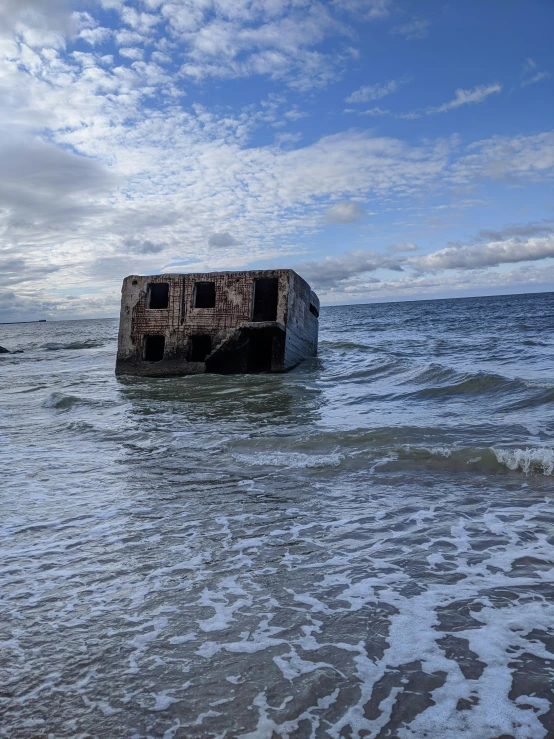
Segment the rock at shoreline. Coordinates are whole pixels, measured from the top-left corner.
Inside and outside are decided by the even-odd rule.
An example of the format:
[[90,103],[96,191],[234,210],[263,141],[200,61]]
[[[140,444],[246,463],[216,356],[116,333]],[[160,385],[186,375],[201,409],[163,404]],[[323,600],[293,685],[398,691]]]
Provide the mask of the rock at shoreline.
[[10,354],[11,352],[3,347],[1,345],[0,347],[0,354]]

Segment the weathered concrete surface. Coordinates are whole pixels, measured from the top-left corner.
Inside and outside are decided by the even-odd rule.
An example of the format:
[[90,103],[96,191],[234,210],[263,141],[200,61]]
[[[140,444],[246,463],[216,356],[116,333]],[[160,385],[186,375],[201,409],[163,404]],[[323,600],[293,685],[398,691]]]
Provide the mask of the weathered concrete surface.
[[123,282],[116,374],[153,375],[181,375],[203,373],[281,372],[292,368],[305,358],[315,356],[317,352],[319,300],[306,282],[292,270],[254,271],[159,275],[147,277],[130,275]]

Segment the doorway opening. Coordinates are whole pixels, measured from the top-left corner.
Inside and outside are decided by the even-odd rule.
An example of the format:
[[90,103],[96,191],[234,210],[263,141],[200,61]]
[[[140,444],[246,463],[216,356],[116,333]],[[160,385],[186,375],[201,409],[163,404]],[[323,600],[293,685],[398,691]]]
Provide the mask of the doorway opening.
[[273,339],[272,333],[264,331],[252,331],[248,341],[247,370],[250,373],[256,373],[271,372],[272,361]]
[[189,361],[194,362],[204,362],[207,356],[211,353],[212,345],[211,336],[198,334],[190,336],[190,342]]
[[143,357],[145,361],[153,362],[157,362],[163,359],[165,347],[165,335],[150,335],[145,337],[144,344],[144,352]]
[[278,278],[259,278],[254,280],[254,303],[252,320],[256,322],[265,321],[276,321],[277,314],[278,292]]

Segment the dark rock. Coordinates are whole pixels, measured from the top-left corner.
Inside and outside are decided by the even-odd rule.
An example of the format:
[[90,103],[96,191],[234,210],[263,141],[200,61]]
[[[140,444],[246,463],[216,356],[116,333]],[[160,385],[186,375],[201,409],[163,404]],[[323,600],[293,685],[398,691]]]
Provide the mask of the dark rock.
[[0,354],[10,354],[11,352],[3,347],[1,345],[0,347]]

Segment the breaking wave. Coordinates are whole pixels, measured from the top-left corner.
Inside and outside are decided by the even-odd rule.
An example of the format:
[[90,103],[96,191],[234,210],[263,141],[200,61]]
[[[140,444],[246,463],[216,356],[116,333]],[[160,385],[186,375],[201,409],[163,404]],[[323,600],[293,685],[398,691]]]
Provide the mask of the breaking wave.
[[554,449],[543,447],[540,448],[510,449],[492,449],[499,463],[514,471],[522,471],[525,475],[534,474],[552,475],[554,470]]
[[42,348],[47,351],[79,350],[99,347],[104,345],[105,342],[94,340],[86,340],[84,341],[74,341],[67,343],[61,343],[51,342],[44,344]]

